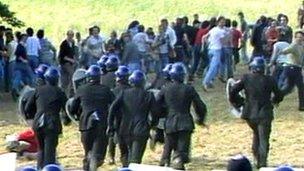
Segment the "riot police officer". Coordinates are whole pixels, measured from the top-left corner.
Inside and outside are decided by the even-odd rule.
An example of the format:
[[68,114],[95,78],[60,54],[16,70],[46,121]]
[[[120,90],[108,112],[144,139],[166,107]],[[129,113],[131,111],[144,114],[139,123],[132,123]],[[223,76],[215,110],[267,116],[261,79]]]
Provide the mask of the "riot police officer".
[[99,66],[95,65],[91,65],[86,73],[88,77],[88,82],[77,90],[74,99],[72,103],[71,108],[72,113],[77,113],[77,112],[81,106],[82,112],[79,121],[79,129],[81,133],[81,140],[85,153],[85,157],[83,161],[83,169],[86,171],[96,171],[98,167],[103,164],[106,152],[108,141],[106,134],[108,111],[108,106],[113,102],[114,96],[109,87],[101,84],[100,83],[101,70]]
[[[164,128],[165,118],[161,118],[160,117],[159,122],[155,130],[151,131],[150,147],[153,151],[155,147],[155,145],[157,142],[164,143]],[[156,83],[150,88],[156,89],[159,91],[163,88],[165,88],[170,82],[171,84],[171,79],[169,73],[172,67],[172,64],[167,64],[163,70],[162,69],[161,79],[160,77]],[[167,111],[162,111],[165,112]]]
[[[129,72],[129,71],[128,67],[124,66],[119,66],[118,70],[115,72],[116,78],[116,86],[112,91],[116,97],[124,90],[130,88],[130,86],[128,82]],[[109,147],[110,161],[111,159],[110,163],[115,163],[115,148],[116,144],[114,140],[118,141],[117,140],[117,134],[113,134],[115,135],[109,135],[109,144],[108,149]],[[117,130],[120,124],[121,117],[117,117],[114,121],[114,129]],[[121,143],[120,142],[119,147],[121,150],[122,151],[127,148],[127,145],[123,143]],[[123,158],[126,156],[121,156],[121,159],[123,166],[127,166],[126,162],[126,158]],[[122,112],[120,110],[119,114],[121,115]]]
[[47,84],[45,83],[45,79],[44,75],[47,70],[49,67],[49,66],[45,64],[41,64],[35,69],[35,73],[37,77],[36,80],[36,86],[39,86]]
[[59,75],[59,71],[54,67],[50,67],[44,75],[46,83],[47,84],[36,88],[34,95],[29,100],[26,104],[25,109],[27,111],[33,108],[35,105],[37,109],[34,119],[32,127],[36,134],[38,139],[39,145],[38,164],[38,168],[41,169],[48,164],[54,164],[56,161],[56,148],[58,144],[58,137],[62,132],[62,127],[60,117],[60,111],[64,108],[67,98],[65,94],[58,86]]
[[167,108],[168,113],[166,117],[165,124],[165,144],[161,162],[160,164],[169,163],[170,158],[170,154],[173,148],[175,152],[173,169],[184,170],[184,164],[189,162],[189,151],[191,139],[191,135],[194,128],[194,123],[193,118],[190,112],[190,107],[192,102],[195,112],[195,121],[199,124],[203,124],[206,116],[207,110],[206,106],[199,96],[197,92],[192,86],[184,84],[184,80],[186,75],[186,71],[185,66],[181,63],[176,63],[172,65],[172,69],[169,71],[170,77],[173,82],[169,84],[160,91],[159,98],[160,103],[164,103]]
[[110,55],[105,63],[106,73],[107,74],[102,75],[101,78],[101,82],[102,84],[107,86],[111,88],[112,89],[114,88],[116,83],[115,78],[116,78],[115,73],[115,72],[118,68],[119,64],[119,60],[117,56],[113,55],[111,55],[111,57]]
[[[240,106],[243,102],[244,105],[241,118],[245,120],[249,126],[253,131],[253,139],[252,148],[254,156],[257,162],[257,166],[258,168],[267,166],[267,158],[269,150],[269,139],[271,131],[271,123],[273,119],[273,104],[278,104],[283,98],[282,94],[278,88],[276,83],[274,77],[265,74],[265,60],[261,57],[255,57],[250,64],[251,73],[243,75],[241,79],[232,87],[230,94],[230,102],[236,106]],[[245,100],[240,97],[239,92],[244,90],[246,96]],[[275,95],[271,98],[272,93]]]
[[[121,152],[124,167],[129,163],[141,163],[142,159],[146,146],[151,126],[156,125],[157,117],[156,118],[157,110],[154,95],[150,92],[144,89],[145,79],[145,75],[141,70],[136,70],[129,76],[129,81],[132,87],[121,92],[110,107],[109,126],[108,130],[109,134],[113,134],[114,128],[114,121],[116,118],[120,118],[120,123],[117,130],[119,145],[125,147],[120,150]],[[149,112],[151,112],[150,118],[152,118],[149,125]]]

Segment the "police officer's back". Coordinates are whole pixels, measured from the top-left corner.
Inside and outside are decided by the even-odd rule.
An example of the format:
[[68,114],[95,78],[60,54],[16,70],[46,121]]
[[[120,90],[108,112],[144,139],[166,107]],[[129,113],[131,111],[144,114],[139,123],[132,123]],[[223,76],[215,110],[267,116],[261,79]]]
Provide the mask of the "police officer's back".
[[191,139],[191,135],[194,128],[194,123],[193,118],[190,112],[191,103],[193,105],[195,112],[194,118],[199,124],[203,124],[206,116],[207,110],[206,106],[199,96],[195,89],[191,86],[183,83],[186,73],[185,66],[181,63],[174,63],[170,72],[170,76],[173,82],[169,84],[161,90],[158,101],[161,103],[165,103],[168,113],[166,117],[165,126],[165,145],[162,158],[160,165],[169,162],[165,160],[170,160],[170,151],[174,149],[176,154],[175,163],[174,169],[184,169],[184,164],[189,162],[189,150]]
[[[250,69],[252,73],[243,75],[243,76],[232,88],[230,95],[230,100],[234,105],[239,106],[244,103],[243,111],[241,117],[246,121],[249,126],[253,131],[253,141],[252,146],[253,154],[257,162],[257,168],[263,167],[267,167],[267,160],[269,149],[269,141],[271,130],[271,123],[273,119],[273,103],[278,104],[283,98],[282,94],[278,88],[274,78],[275,77],[264,75],[265,69],[265,60],[261,57],[255,57],[250,65]],[[246,97],[243,103],[241,97],[240,99],[239,92],[244,89]]]
[[50,67],[46,72],[44,76],[47,84],[36,88],[34,96],[31,97],[26,105],[25,109],[26,111],[32,108],[32,106],[36,106],[37,110],[33,123],[33,129],[36,133],[38,140],[40,148],[39,152],[40,154],[38,160],[38,168],[42,169],[41,168],[46,165],[51,163],[55,163],[56,159],[56,149],[58,142],[58,135],[62,133],[62,127],[59,113],[61,109],[65,109],[64,108],[67,98],[62,90],[58,86],[59,72],[55,67]]
[[114,96],[109,87],[101,84],[100,83],[101,70],[99,66],[95,65],[91,65],[86,73],[88,77],[88,83],[79,88],[76,93],[71,107],[72,109],[72,113],[76,113],[81,105],[82,113],[79,122],[79,129],[81,133],[81,141],[83,145],[85,153],[83,165],[83,169],[86,171],[94,171],[103,164],[106,152],[108,141],[106,134],[108,112],[108,108],[112,102],[114,98]]
[[[126,143],[128,147],[126,155],[130,156],[128,158],[128,162],[141,163],[142,157],[145,150],[146,144],[151,126],[157,124],[156,120],[157,107],[155,101],[154,95],[150,92],[144,89],[145,76],[143,72],[136,70],[132,74],[129,79],[133,86],[132,87],[121,92],[113,103],[110,109],[109,126],[109,131],[113,131],[113,126],[114,118],[121,117],[120,125],[117,131],[119,138],[120,143]],[[152,120],[150,125],[149,121],[149,115],[150,111],[152,114],[151,116]],[[121,111],[123,113],[118,113]]]

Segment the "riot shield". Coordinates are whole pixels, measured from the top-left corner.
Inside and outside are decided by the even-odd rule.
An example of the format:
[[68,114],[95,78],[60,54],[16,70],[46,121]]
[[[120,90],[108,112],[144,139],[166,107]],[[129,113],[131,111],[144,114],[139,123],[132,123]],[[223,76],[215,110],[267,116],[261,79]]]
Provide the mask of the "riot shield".
[[[238,118],[240,118],[242,114],[243,106],[244,105],[237,105],[241,107],[236,107],[230,100],[230,94],[232,87],[236,84],[236,80],[232,79],[234,78],[229,78],[231,79],[228,79],[226,86],[226,92],[228,103],[229,103],[230,109],[231,114]],[[239,96],[239,98],[244,98],[243,92],[242,94],[240,91]]]
[[19,95],[17,106],[18,104],[18,113],[20,117],[21,117],[23,121],[30,125],[31,121],[34,117],[36,113],[36,108],[31,109],[27,114],[25,111],[25,106],[30,97],[34,95],[35,89],[29,86],[25,86],[20,93],[20,97]]
[[86,82],[86,70],[81,68],[79,69],[77,69],[74,73],[72,77],[73,87],[74,91],[76,91],[80,86],[85,84]]
[[80,123],[78,122],[79,120],[78,116],[80,116],[81,111],[77,111],[77,113],[72,113],[71,108],[72,103],[74,99],[75,98],[71,98],[69,99],[68,99],[67,103],[66,101],[65,110],[67,115],[71,120],[74,124],[78,125]]

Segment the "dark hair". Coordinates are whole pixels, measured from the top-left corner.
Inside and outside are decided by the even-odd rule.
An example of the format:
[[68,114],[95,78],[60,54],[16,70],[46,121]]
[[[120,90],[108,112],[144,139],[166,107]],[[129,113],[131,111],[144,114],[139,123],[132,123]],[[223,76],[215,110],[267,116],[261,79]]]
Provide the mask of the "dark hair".
[[187,24],[188,24],[189,20],[187,16],[184,16],[183,18],[183,22]]
[[219,16],[217,20],[217,24],[220,20],[222,20],[226,18],[223,16]]
[[216,26],[216,19],[217,21],[216,17],[212,17],[210,20],[210,29],[211,29]]
[[112,30],[111,35],[114,34],[115,37],[117,37],[117,32],[114,30]]
[[[7,31],[5,34],[5,35],[7,39],[6,38],[6,43],[8,43],[13,40],[14,40],[14,37],[12,32],[11,31]],[[11,41],[8,41],[9,40]]]
[[235,20],[233,20],[232,23],[232,27],[237,27],[238,26],[238,22]]
[[262,24],[266,24],[267,23],[267,19],[266,16],[262,15],[260,18],[260,23]]
[[161,23],[166,22],[168,26],[169,23],[167,19],[161,19]]
[[26,29],[26,32],[28,36],[33,36],[34,34],[34,30],[30,27]]
[[301,31],[297,31],[296,30],[295,35],[300,34],[303,36],[304,36],[304,32],[300,30]]
[[20,32],[18,32],[17,34],[16,32],[16,37],[18,42],[19,42],[23,39],[22,38],[27,36],[28,35]]
[[203,29],[207,28],[210,24],[211,23],[207,20],[206,20],[202,22],[201,27]]
[[281,13],[280,12],[277,16],[277,20],[280,21],[280,18],[285,15]]
[[286,17],[286,21],[288,24],[289,20],[289,19],[287,15],[283,14],[280,18],[284,17],[285,19]]
[[129,24],[128,29],[134,28],[135,27],[139,25],[140,24],[139,21],[135,20],[133,21]]
[[231,27],[231,20],[230,19],[226,19],[225,22],[225,26],[229,28]]
[[0,31],[5,31],[5,26],[1,25],[0,27]]
[[98,32],[100,32],[100,27],[96,26],[95,24],[92,28],[92,32],[94,28],[95,29],[98,29]]
[[41,29],[37,31],[37,36],[40,40],[41,39],[44,37],[44,30]]
[[12,32],[13,31],[12,28],[6,28],[5,31],[7,31],[10,32],[8,31]]
[[138,28],[138,32],[144,32],[145,28],[143,25],[139,25]]
[[238,14],[239,17],[244,17],[244,14],[241,10]]

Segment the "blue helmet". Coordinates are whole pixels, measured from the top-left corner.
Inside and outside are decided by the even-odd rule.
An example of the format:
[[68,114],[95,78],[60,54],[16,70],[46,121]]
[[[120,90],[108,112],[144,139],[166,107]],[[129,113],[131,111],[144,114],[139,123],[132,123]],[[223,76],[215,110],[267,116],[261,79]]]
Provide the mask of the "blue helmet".
[[106,63],[109,57],[107,55],[103,55],[97,62],[97,63],[101,68],[105,68],[106,67],[105,63]]
[[95,64],[92,65],[87,69],[86,74],[88,77],[100,77],[101,73],[101,68],[97,65],[93,65]]
[[135,86],[140,86],[144,84],[146,79],[145,76],[145,74],[140,70],[136,70],[129,76],[129,80],[130,84],[134,85]]
[[240,154],[238,155],[237,155],[232,158],[228,161],[227,170],[228,171],[252,171],[252,166],[250,162],[247,157],[244,156]]
[[37,171],[37,169],[36,169],[32,166],[25,166],[27,167],[23,167],[20,171]]
[[63,171],[63,168],[61,166],[54,164],[49,164],[45,166],[42,170],[43,171]]
[[131,169],[127,168],[122,168],[118,169],[118,171],[133,171]]
[[292,167],[288,166],[279,166],[279,167],[274,170],[277,171],[294,171],[294,169]]
[[172,68],[172,64],[167,64],[163,70],[162,69],[163,75],[163,77],[166,79],[170,79],[170,74],[169,73]]
[[44,79],[45,78],[44,75],[47,70],[49,67],[49,66],[45,64],[41,64],[35,69],[35,73],[38,77],[39,78]]
[[183,82],[186,74],[186,70],[184,64],[180,62],[176,63],[175,62],[172,66],[171,71],[170,69],[169,74],[171,79],[176,81]]
[[119,60],[117,56],[116,55],[113,55],[109,56],[109,57],[105,64],[107,72],[108,71],[112,71],[117,70],[117,69],[119,65]]
[[57,85],[58,83],[58,79],[59,81],[60,74],[57,68],[55,67],[49,67],[45,73],[44,75],[46,82],[52,85]]
[[126,66],[122,65],[120,66],[119,66],[117,71],[115,73],[117,82],[118,81],[123,80],[127,80],[129,75],[129,68]]
[[249,65],[249,69],[254,72],[259,73],[264,73],[265,69],[265,59],[262,57],[255,57],[251,63]]

